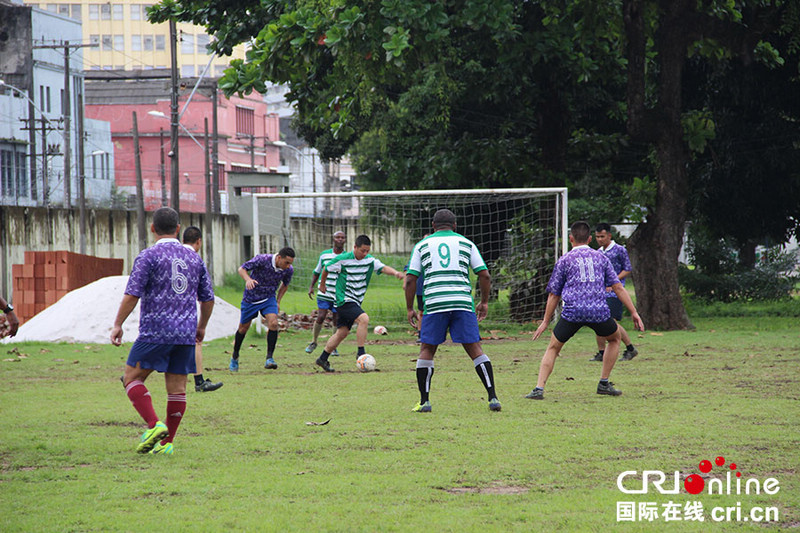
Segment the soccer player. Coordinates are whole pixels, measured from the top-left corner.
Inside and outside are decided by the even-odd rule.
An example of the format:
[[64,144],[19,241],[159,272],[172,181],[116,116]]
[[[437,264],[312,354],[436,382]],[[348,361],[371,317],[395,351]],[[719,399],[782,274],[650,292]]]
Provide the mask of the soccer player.
[[[306,353],[311,354],[317,346],[318,337],[323,325],[329,310],[331,313],[333,322],[336,323],[337,315],[334,302],[337,273],[329,273],[326,282],[326,292],[317,292],[317,302],[318,312],[316,320],[313,327],[313,335],[312,340],[305,349]],[[324,267],[331,259],[344,252],[344,245],[346,241],[346,235],[344,231],[336,231],[333,235],[333,248],[322,251],[320,255],[318,262],[313,272],[311,283],[308,292],[309,299],[313,299],[313,293],[317,285],[316,285]],[[334,351],[331,355],[337,356],[338,352]]]
[[252,321],[260,313],[266,318],[268,330],[267,337],[267,353],[264,368],[269,369],[278,369],[273,357],[278,335],[278,323],[277,318],[280,302],[287,289],[293,275],[293,263],[296,251],[289,247],[284,247],[276,254],[259,254],[239,266],[238,273],[246,282],[241,305],[240,324],[236,332],[232,357],[228,370],[235,372],[239,369],[239,350]]
[[4,297],[0,297],[0,308],[3,312],[9,325],[9,336],[15,336],[18,330],[19,326],[19,320],[15,313],[14,308]]
[[[475,244],[456,232],[456,218],[454,213],[447,209],[440,209],[434,214],[432,222],[434,232],[415,245],[409,265],[405,287],[408,320],[412,326],[417,327],[417,315],[413,307],[418,277],[424,276],[424,315],[420,327],[420,354],[417,360],[416,373],[421,402],[412,411],[422,413],[432,412],[429,395],[434,366],[434,356],[439,345],[445,342],[448,329],[453,342],[460,343],[473,362],[476,371],[488,394],[489,410],[501,411],[501,404],[497,398],[491,362],[481,347],[478,322],[487,316],[491,281],[490,274]],[[470,268],[478,277],[481,300],[476,307],[472,298],[469,272]]]
[[370,255],[371,241],[367,235],[359,235],[356,240],[353,251],[341,254],[330,260],[323,269],[320,279],[319,291],[323,293],[327,292],[327,279],[329,274],[338,274],[334,304],[337,310],[337,331],[329,338],[323,351],[315,363],[326,372],[334,372],[328,360],[329,356],[348,335],[353,325],[357,326],[356,336],[357,340],[357,357],[364,354],[369,322],[369,317],[363,310],[361,306],[373,272],[377,274],[388,274],[402,280],[405,275],[389,266],[385,265],[378,259]]
[[[223,386],[222,382],[215,383],[208,379],[204,379],[203,374],[202,347],[202,342],[195,345],[195,361],[196,371],[194,375],[195,387],[195,392],[209,392],[214,391]],[[183,243],[185,247],[199,254],[202,247],[202,234],[200,229],[195,226],[189,226],[184,230],[183,237]]]
[[[631,274],[632,268],[626,248],[613,240],[611,226],[607,223],[601,223],[596,226],[595,237],[601,251],[610,261],[623,287],[625,287],[627,275]],[[638,355],[638,351],[631,342],[630,336],[619,322],[622,318],[623,305],[611,287],[606,287],[606,300],[612,316],[617,322],[622,341],[626,348],[622,355],[622,361],[628,361]],[[604,337],[596,336],[598,353],[590,360],[594,361],[602,361],[606,343]]]
[[557,261],[547,287],[549,293],[543,320],[533,335],[533,340],[538,339],[547,327],[560,300],[564,302],[561,316],[552,333],[550,341],[541,361],[536,387],[525,398],[540,400],[544,398],[544,387],[564,344],[583,326],[588,326],[599,336],[603,337],[608,344],[604,354],[601,376],[596,392],[602,395],[618,396],[622,394],[608,379],[619,354],[620,335],[616,321],[611,316],[606,301],[606,287],[611,287],[621,301],[630,312],[635,326],[639,331],[644,331],[644,325],[627,292],[618,279],[610,262],[603,253],[590,248],[591,232],[589,224],[579,220],[571,226],[569,238],[572,249]]
[[[154,212],[151,232],[155,234],[157,242],[140,253],[135,260],[110,336],[113,345],[121,345],[123,332],[122,325],[141,299],[139,334],[130,351],[123,376],[123,384],[133,406],[148,425],[137,447],[137,453],[172,454],[175,435],[186,411],[186,390],[187,374],[195,372],[195,345],[202,342],[207,324],[214,306],[214,294],[211,279],[204,263],[198,254],[185,248],[177,238],[180,230],[178,212],[164,206]],[[167,411],[166,424],[159,420],[154,410],[150,394],[144,382],[154,370],[164,373],[167,393]],[[197,304],[200,300],[200,318],[197,317]]]

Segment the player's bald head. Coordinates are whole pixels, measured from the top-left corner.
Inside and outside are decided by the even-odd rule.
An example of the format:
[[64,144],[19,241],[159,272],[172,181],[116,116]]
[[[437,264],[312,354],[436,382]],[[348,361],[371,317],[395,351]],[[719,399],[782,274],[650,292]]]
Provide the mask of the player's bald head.
[[434,214],[432,222],[435,229],[440,229],[449,227],[450,229],[454,229],[456,225],[456,216],[451,210],[447,209],[439,209]]

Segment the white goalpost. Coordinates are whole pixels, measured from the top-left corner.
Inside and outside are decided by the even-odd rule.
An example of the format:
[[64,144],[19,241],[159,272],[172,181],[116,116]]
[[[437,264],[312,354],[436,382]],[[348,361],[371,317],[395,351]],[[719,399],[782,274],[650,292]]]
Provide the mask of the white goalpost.
[[[546,284],[556,259],[568,251],[567,188],[515,188],[503,189],[294,193],[252,193],[252,215],[243,220],[244,254],[273,253],[285,246],[291,246],[297,253],[292,289],[307,291],[320,252],[331,247],[333,232],[341,230],[347,233],[346,251],[350,251],[357,236],[365,233],[372,241],[371,253],[395,268],[403,268],[415,244],[431,230],[431,219],[436,210],[447,207],[457,215],[457,231],[477,244],[491,273],[493,289],[490,299],[490,320],[497,323],[526,322],[540,318],[546,302]],[[387,289],[371,300],[369,291],[363,307],[372,317],[375,312],[386,320],[402,320],[405,315],[405,302],[402,290],[384,280],[374,279],[373,284],[395,287],[396,293]],[[286,311],[310,313],[310,309]]]

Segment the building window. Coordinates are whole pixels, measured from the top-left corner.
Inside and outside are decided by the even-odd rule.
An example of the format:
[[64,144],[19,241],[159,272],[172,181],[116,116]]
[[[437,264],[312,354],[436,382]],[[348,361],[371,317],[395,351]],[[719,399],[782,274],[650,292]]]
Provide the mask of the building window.
[[246,135],[254,135],[254,110],[238,106],[236,106],[236,133]]
[[207,48],[210,42],[210,36],[206,34],[197,34],[197,54],[209,54],[211,53]]
[[124,51],[124,36],[122,35],[114,35],[114,49],[117,51]]
[[103,51],[111,51],[112,49],[112,36],[110,35],[102,35],[102,47]]
[[134,51],[141,51],[142,49],[142,36],[140,35],[132,35],[131,38],[131,50]]
[[80,21],[82,20],[82,5],[80,4],[71,4],[71,18]]
[[101,20],[111,20],[111,5],[109,4],[100,4],[100,10]]
[[14,197],[14,178],[15,174],[14,169],[14,164],[15,160],[13,151],[4,149],[0,151],[0,181],[2,185],[2,195],[6,197]]
[[58,11],[58,4],[46,4],[46,10],[50,12],[57,13]]
[[194,54],[194,46],[195,40],[193,34],[182,32],[180,37],[181,43],[181,54]]
[[98,4],[89,4],[89,20],[99,20],[99,13],[100,5]]
[[98,34],[91,34],[90,37],[90,43],[92,44],[99,45],[100,43],[100,35]]
[[22,146],[12,145],[5,145],[0,151],[0,195],[7,197],[29,197],[29,186],[27,171],[27,155]]
[[49,114],[51,111],[51,89],[48,85],[46,88],[46,107],[44,108]]
[[113,16],[113,20],[123,20],[124,18],[124,6],[121,4],[113,4],[112,6]]
[[131,4],[130,7],[130,19],[133,20],[141,20],[141,12],[142,14],[141,4]]
[[195,76],[195,69],[194,65],[182,65],[181,68],[181,76],[184,77],[191,77]]
[[164,51],[165,49],[165,44],[166,36],[162,34],[160,35],[155,35],[155,49],[158,51]]
[[71,16],[70,15],[70,5],[68,4],[58,4],[58,14],[67,17]]
[[153,51],[153,36],[151,35],[144,35],[143,38],[143,49],[146,51]]

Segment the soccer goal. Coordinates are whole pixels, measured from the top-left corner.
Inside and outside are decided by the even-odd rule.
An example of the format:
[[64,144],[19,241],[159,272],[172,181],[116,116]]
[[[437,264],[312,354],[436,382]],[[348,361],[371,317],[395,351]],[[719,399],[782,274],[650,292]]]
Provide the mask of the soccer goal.
[[[395,268],[402,269],[407,263],[414,245],[432,230],[431,219],[436,210],[447,207],[457,215],[457,232],[474,241],[480,250],[492,276],[489,318],[492,322],[528,322],[542,317],[547,297],[545,288],[556,259],[567,251],[567,188],[520,188],[513,189],[345,192],[323,193],[262,193],[254,195],[252,223],[240,229],[253,254],[277,252],[282,246],[291,246],[297,253],[292,289],[307,291],[320,252],[332,247],[332,234],[340,229],[347,234],[346,251],[351,251],[356,237],[365,233],[372,241],[371,254]],[[391,277],[375,277],[364,302],[365,311],[386,321],[405,320],[405,301],[399,282]]]

